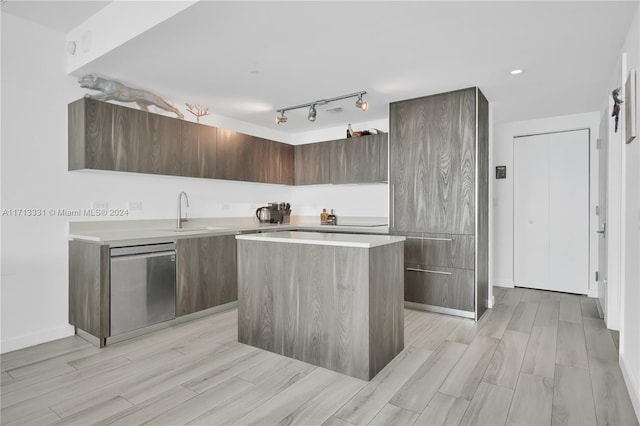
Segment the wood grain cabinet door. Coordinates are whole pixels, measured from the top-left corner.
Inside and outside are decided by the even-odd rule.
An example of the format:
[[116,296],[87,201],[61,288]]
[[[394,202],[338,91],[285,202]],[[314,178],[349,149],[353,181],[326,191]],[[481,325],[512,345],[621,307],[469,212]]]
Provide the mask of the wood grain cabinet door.
[[181,176],[205,178],[215,178],[216,158],[217,128],[186,121],[182,121],[181,160]]
[[331,174],[330,163],[332,152],[331,142],[324,142],[322,143],[314,143],[295,146],[295,185],[326,184],[330,183]]
[[471,312],[475,311],[474,288],[474,270],[439,267],[416,264],[405,264],[405,300],[410,302]]
[[459,91],[394,103],[390,106],[390,158],[391,170],[390,179],[392,197],[391,204],[391,231],[460,234],[474,234],[475,176],[475,88]]
[[217,143],[216,166],[215,174],[217,179],[246,181],[249,174],[248,169],[250,166],[248,159],[248,147],[251,137],[240,133],[224,129],[217,128]]
[[228,303],[237,300],[237,280],[235,239],[234,235],[192,238],[178,240],[176,246],[177,266],[176,300],[176,316],[181,316]]
[[356,138],[349,138],[332,141],[331,149],[332,151],[330,164],[331,170],[331,183],[336,184],[361,183],[369,183],[382,182],[387,180],[386,166],[387,161],[382,159],[383,154],[386,158],[386,151],[383,145],[387,135],[369,135]]

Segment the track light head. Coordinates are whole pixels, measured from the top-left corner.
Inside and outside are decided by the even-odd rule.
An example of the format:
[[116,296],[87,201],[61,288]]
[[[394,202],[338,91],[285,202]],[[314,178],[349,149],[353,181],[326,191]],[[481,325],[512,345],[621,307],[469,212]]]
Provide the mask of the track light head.
[[310,106],[310,107],[308,115],[308,120],[312,122],[315,122],[317,114],[315,104],[314,104]]
[[368,102],[364,101],[362,98],[362,96],[364,95],[360,94],[355,104],[355,106],[363,111],[367,111],[368,107]]
[[287,118],[284,111],[281,111],[281,115],[276,117],[276,124],[286,123],[287,122]]

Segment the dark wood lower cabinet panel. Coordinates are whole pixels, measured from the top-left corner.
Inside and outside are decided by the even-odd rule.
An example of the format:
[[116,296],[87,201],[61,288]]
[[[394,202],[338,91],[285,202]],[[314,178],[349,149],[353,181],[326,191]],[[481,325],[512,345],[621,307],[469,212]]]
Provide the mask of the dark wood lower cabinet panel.
[[401,233],[407,238],[405,242],[405,262],[410,263],[467,269],[475,269],[475,239],[473,235],[438,234],[416,233]]
[[176,247],[177,265],[176,300],[176,316],[181,316],[228,303],[237,300],[237,283],[235,237],[234,235],[222,236],[182,239],[177,242]]
[[474,303],[475,292],[474,285],[474,270],[438,267],[415,264],[405,264],[405,301],[473,312],[475,308]]
[[[402,350],[404,342],[403,327],[404,316],[402,304],[402,245],[398,244],[370,249],[238,240],[238,341],[366,380],[371,378]],[[393,262],[398,263],[397,267],[388,267]]]
[[110,267],[109,246],[79,241],[69,241],[69,323],[78,328],[100,339],[108,337],[110,333],[110,320],[109,316],[110,296]]

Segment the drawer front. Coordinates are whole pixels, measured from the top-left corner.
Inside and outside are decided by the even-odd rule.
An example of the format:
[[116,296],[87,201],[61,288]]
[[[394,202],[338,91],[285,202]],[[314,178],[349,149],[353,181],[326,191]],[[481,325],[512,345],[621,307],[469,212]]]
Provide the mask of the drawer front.
[[407,234],[405,244],[405,263],[416,263],[426,265],[448,267],[466,269],[475,269],[475,249],[474,245],[475,241],[473,236],[469,235],[435,234]]
[[405,263],[405,301],[467,311],[474,311],[474,271],[467,269],[439,267]]

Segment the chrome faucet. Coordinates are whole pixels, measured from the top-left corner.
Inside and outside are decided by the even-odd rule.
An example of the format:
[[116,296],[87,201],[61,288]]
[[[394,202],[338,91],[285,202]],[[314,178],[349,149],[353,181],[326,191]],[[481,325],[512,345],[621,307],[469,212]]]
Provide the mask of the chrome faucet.
[[178,230],[182,228],[182,222],[187,220],[186,213],[184,219],[182,219],[182,204],[181,202],[183,195],[186,203],[185,206],[189,208],[189,203],[187,193],[183,191],[179,193],[177,201],[177,222],[176,226]]

